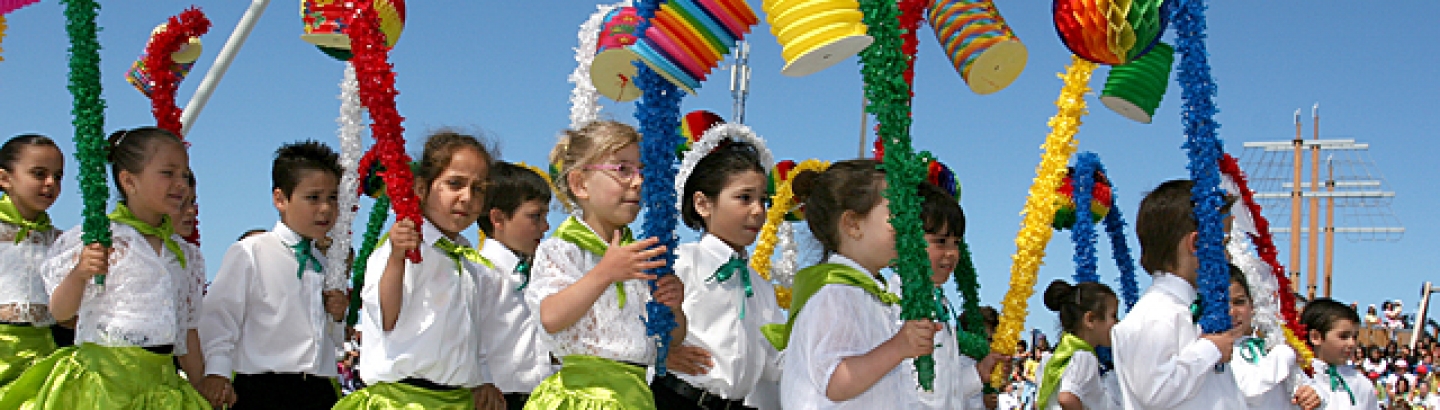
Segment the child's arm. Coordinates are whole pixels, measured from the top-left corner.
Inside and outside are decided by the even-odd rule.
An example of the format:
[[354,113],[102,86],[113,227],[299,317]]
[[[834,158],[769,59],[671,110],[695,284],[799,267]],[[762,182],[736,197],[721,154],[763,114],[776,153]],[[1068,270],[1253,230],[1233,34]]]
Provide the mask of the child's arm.
[[1056,399],[1062,410],[1085,410],[1085,407],[1077,396],[1070,392],[1060,392],[1056,394]]
[[419,248],[421,240],[416,226],[412,220],[402,220],[394,225],[388,238],[391,244],[391,251],[380,280],[378,292],[382,323],[382,330],[386,332],[393,330],[398,319],[403,302],[405,277],[407,260],[405,254],[409,251]]
[[618,232],[613,235],[608,249],[601,261],[574,283],[555,293],[545,297],[540,304],[541,323],[547,333],[556,333],[568,328],[582,317],[608,288],[617,282],[635,279],[653,280],[655,276],[646,274],[644,270],[664,266],[664,260],[654,260],[665,251],[665,247],[654,247],[659,241],[655,238],[648,238],[623,246],[618,242],[621,236]]
[[233,401],[233,389],[229,379],[233,370],[233,350],[240,336],[241,326],[244,321],[250,283],[256,272],[254,257],[238,243],[232,245],[227,251],[208,292],[204,297],[200,333],[202,342],[197,346],[203,346],[206,375],[197,390],[214,405]]
[[1174,339],[1178,337],[1180,326],[1193,326],[1187,313],[1183,316],[1177,314],[1164,320],[1150,320],[1143,323],[1143,329],[1131,329],[1123,324],[1111,330],[1118,374],[1123,387],[1141,408],[1171,408],[1194,398],[1203,384],[1201,378],[1213,370],[1215,364],[1227,362],[1235,339],[1239,334],[1238,328],[1227,333],[1207,335],[1189,342],[1183,349],[1176,349]]
[[[110,249],[106,248],[99,244],[90,244],[84,246],[78,256],[78,260],[74,267],[54,289],[51,294],[49,305],[50,312],[57,321],[65,321],[71,319],[77,314],[87,286],[95,275],[108,273]],[[63,253],[58,257],[64,257]]]
[[926,320],[906,321],[894,336],[866,354],[843,358],[834,370],[826,385],[826,396],[829,400],[837,402],[853,399],[868,390],[877,382],[906,359],[931,354],[934,348],[934,334],[939,328],[939,324]]
[[205,375],[205,361],[199,335],[197,329],[188,329],[185,333],[187,350],[186,354],[179,357],[179,361],[181,368],[192,385],[192,387],[199,388]]

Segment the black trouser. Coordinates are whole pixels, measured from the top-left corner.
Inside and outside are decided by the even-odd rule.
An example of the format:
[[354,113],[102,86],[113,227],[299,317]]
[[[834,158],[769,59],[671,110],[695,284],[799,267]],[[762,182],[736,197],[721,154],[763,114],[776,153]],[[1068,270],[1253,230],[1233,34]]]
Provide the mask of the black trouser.
[[506,393],[503,395],[506,402],[506,406],[508,410],[522,410],[528,401],[530,394],[526,393]]
[[233,410],[256,409],[268,409],[323,410],[332,408],[339,398],[330,378],[312,375],[289,373],[263,373],[259,374],[236,374],[233,384],[237,399],[236,405],[229,408]]
[[50,326],[51,333],[57,348],[62,348],[72,346],[74,346],[75,330],[70,328],[65,327],[59,324]]
[[738,410],[745,409],[754,410],[753,408],[744,406],[743,399],[728,400],[707,393],[702,389],[689,384],[670,373],[666,375],[655,377],[651,384],[652,392],[657,409],[704,410]]

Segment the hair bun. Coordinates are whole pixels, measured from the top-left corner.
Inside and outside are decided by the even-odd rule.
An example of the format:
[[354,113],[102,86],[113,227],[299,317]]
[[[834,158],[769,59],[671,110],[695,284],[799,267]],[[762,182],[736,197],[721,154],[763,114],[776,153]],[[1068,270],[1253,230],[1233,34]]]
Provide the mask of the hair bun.
[[1076,287],[1062,280],[1054,280],[1047,288],[1044,295],[1044,301],[1046,308],[1052,311],[1059,312],[1066,303],[1073,303],[1075,295]]
[[797,203],[801,203],[808,199],[813,192],[817,184],[816,183],[821,173],[817,171],[808,170],[804,170],[792,176],[791,189]]

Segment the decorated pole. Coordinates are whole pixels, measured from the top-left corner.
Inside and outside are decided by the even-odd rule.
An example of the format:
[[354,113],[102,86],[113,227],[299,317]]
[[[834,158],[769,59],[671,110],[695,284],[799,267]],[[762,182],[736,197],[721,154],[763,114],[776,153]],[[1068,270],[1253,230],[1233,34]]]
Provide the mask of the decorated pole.
[[180,134],[187,134],[198,116],[208,102],[215,89],[223,78],[238,52],[243,46],[258,19],[262,15],[270,0],[253,0],[217,56],[214,62],[184,110],[181,120],[182,125]]
[[198,9],[192,7],[175,16],[170,17],[149,40],[141,60],[136,63],[128,79],[150,98],[152,103],[152,111],[158,127],[184,138],[181,121],[182,114],[176,103],[175,94],[187,68],[179,69],[179,65],[195,61],[177,61],[177,55],[188,52],[198,57],[200,47],[198,37],[206,34],[211,26],[210,20]]
[[[74,97],[72,110],[79,182],[83,201],[82,216],[82,240],[87,244],[99,243],[108,248],[111,244],[112,236],[106,210],[109,194],[105,165],[108,157],[104,129],[104,112],[106,105],[103,99],[100,77],[100,47],[97,36],[99,29],[96,22],[99,6],[94,0],[61,0],[65,6],[66,30],[70,39],[69,82],[67,87]],[[104,285],[104,275],[96,275],[94,280],[97,285]]]
[[[340,144],[340,156],[339,161],[343,172],[338,185],[337,211],[335,223],[328,235],[333,241],[331,248],[343,253],[327,255],[333,259],[342,259],[351,248],[353,223],[358,208],[359,186],[359,172],[358,163],[363,151],[362,134],[364,126],[363,121],[363,108],[358,95],[359,84],[354,66],[347,62],[339,96],[341,103],[336,121],[339,127],[337,133]],[[347,264],[339,263],[330,263],[325,266],[325,275],[324,288],[328,290],[344,290]],[[359,286],[354,286],[356,296],[363,285],[363,280]],[[374,207],[382,210],[386,208],[377,202]]]

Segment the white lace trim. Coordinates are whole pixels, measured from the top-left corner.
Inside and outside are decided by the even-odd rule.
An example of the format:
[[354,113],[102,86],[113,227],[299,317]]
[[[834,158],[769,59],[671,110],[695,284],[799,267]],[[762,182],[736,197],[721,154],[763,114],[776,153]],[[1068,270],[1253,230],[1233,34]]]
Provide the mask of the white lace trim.
[[[645,305],[650,299],[649,288],[643,280],[624,281],[626,302],[623,308],[619,306],[616,286],[610,286],[582,317],[568,328],[552,334],[554,352],[557,357],[580,354],[639,363],[649,363],[655,360],[655,345],[645,334]],[[548,238],[537,249],[530,285],[526,288],[526,300],[533,306],[540,306],[542,300],[572,285],[598,264],[600,257],[561,239]]]

